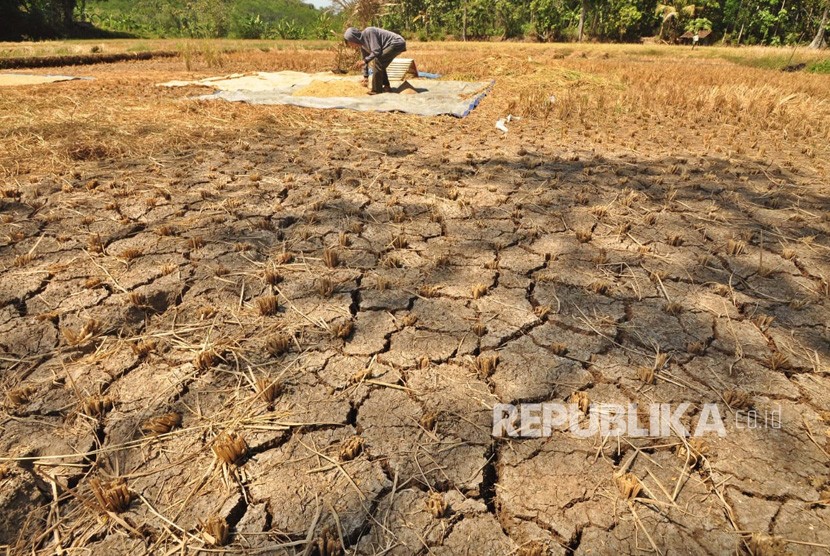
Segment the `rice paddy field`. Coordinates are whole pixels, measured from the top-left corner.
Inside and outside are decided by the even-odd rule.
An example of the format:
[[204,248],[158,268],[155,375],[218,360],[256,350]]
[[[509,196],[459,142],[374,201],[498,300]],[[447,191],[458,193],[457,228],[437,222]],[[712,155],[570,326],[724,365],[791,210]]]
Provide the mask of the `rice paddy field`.
[[[0,544],[10,554],[496,554],[824,554],[830,546],[830,75],[780,70],[785,66],[821,62],[826,52],[629,45],[553,45],[510,43],[414,43],[407,52],[420,68],[448,79],[495,82],[485,100],[464,119],[239,104],[194,99],[204,88],[162,88],[162,82],[258,71],[327,71],[337,56],[325,43],[90,41],[28,45],[1,43],[0,58],[176,50],[176,56],[105,64],[13,70],[93,79],[0,88]],[[690,404],[678,422],[693,431],[714,403],[725,433],[686,438],[674,425],[659,435],[576,434],[565,426],[528,438],[493,436],[494,407],[532,403],[573,404],[581,427],[606,405]]]

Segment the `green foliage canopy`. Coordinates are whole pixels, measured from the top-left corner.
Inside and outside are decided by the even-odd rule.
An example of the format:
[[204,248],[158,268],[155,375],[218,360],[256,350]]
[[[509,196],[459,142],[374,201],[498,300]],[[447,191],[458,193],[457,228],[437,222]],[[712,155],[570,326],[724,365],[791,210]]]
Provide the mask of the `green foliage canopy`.
[[424,40],[448,38],[465,39],[485,39],[578,40],[580,27],[586,40],[635,41],[650,35],[671,42],[687,31],[712,30],[712,39],[722,39],[727,43],[780,45],[810,42],[820,28],[830,0],[335,0],[341,12],[320,10],[300,0],[0,0],[0,39],[56,37],[69,31],[73,21],[84,20],[105,29],[147,36],[266,38],[296,39],[337,37],[347,22],[356,25],[375,24]]

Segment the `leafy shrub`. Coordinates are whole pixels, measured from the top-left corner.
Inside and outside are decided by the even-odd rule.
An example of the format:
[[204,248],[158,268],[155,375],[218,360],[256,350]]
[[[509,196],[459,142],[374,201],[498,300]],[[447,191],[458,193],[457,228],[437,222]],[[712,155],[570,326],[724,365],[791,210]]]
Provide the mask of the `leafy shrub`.
[[830,58],[818,61],[808,64],[806,71],[810,73],[826,74],[830,74]]

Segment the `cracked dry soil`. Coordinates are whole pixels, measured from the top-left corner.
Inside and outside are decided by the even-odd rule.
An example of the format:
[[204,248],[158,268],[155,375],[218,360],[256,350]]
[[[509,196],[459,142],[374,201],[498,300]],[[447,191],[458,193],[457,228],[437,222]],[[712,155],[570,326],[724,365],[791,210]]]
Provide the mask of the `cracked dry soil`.
[[[827,142],[808,149],[760,125],[698,141],[700,129],[665,136],[670,114],[645,124],[638,114],[654,111],[623,95],[629,111],[586,118],[564,110],[540,117],[531,106],[505,137],[491,129],[495,118],[516,107],[536,69],[521,65],[501,75],[491,96],[466,120],[197,103],[152,85],[184,73],[178,60],[92,67],[96,82],[60,84],[78,113],[70,117],[51,89],[13,90],[3,103],[23,102],[39,120],[15,120],[5,138],[43,158],[13,160],[5,151],[0,254],[0,380],[5,394],[0,430],[0,541],[13,553],[164,554],[178,552],[285,554],[629,554],[657,550],[662,554],[813,554],[830,547],[830,423]],[[493,404],[580,400],[603,403],[692,403],[684,422],[693,426],[703,403],[718,403],[728,434],[686,444],[678,438],[581,438],[556,430],[549,438],[497,439],[491,435]],[[514,45],[514,56],[635,87],[622,55],[564,58],[531,46]],[[289,52],[229,57],[233,70],[297,68]],[[467,62],[440,47],[422,45],[415,53],[426,66],[451,74]],[[781,411],[780,429],[746,429],[735,422],[735,410]],[[770,72],[740,69],[730,79],[758,82]],[[513,64],[491,46],[482,44],[476,54],[504,64]],[[827,111],[816,110],[807,124],[828,129]],[[318,52],[299,69],[325,68],[326,55]],[[586,79],[572,86],[588,95],[606,94]],[[822,98],[808,81],[791,86],[802,93]],[[638,494],[623,489],[622,473],[630,473]]]

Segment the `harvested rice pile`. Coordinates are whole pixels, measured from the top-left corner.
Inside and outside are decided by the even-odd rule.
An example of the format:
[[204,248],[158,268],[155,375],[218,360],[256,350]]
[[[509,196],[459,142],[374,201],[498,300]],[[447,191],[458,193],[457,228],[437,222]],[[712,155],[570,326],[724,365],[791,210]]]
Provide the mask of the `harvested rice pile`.
[[358,82],[343,80],[335,81],[313,81],[308,85],[299,89],[292,93],[292,96],[323,97],[358,97],[367,95],[368,89]]
[[62,81],[69,80],[72,78],[66,77],[34,75],[18,74],[0,74],[0,86],[34,85]]
[[418,94],[418,91],[410,84],[408,82],[404,82],[398,88],[397,92],[401,94],[407,94],[409,95]]

